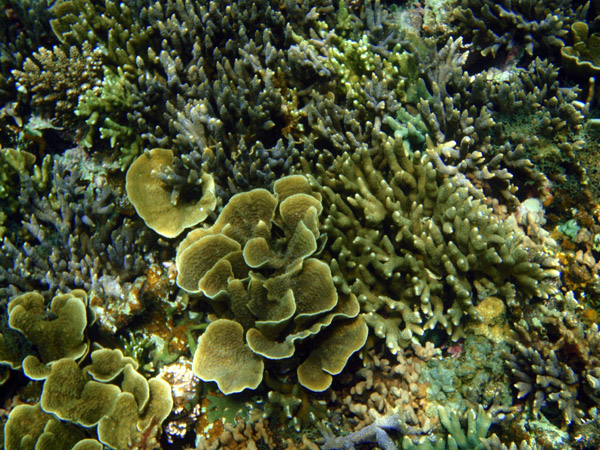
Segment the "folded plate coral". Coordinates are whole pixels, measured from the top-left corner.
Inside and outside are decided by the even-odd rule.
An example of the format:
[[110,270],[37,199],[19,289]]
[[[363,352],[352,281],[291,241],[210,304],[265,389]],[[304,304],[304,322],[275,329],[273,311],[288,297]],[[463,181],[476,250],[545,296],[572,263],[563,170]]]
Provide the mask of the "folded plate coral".
[[278,180],[274,186],[274,195],[262,188],[233,196],[212,227],[191,231],[178,248],[176,262],[178,270],[177,285],[191,293],[202,293],[209,299],[217,312],[219,319],[210,323],[205,333],[200,337],[193,361],[194,372],[205,381],[216,381],[222,392],[227,394],[257,387],[262,380],[265,361],[287,360],[296,354],[296,347],[309,340],[312,350],[297,369],[298,382],[313,391],[324,391],[331,384],[332,376],[341,372],[350,356],[364,345],[367,335],[367,325],[358,315],[359,309],[355,295],[338,296],[328,265],[315,257],[320,236],[318,217],[322,210],[320,195],[312,193],[308,180],[302,176],[290,176]]
[[126,189],[128,197],[140,216],[148,226],[161,235],[169,238],[176,237],[186,228],[192,227],[205,220],[208,215],[213,211],[217,203],[215,193],[213,176],[205,173],[201,174],[201,190],[196,186],[188,186],[188,189],[197,191],[197,198],[190,192],[186,192],[180,195],[163,180],[165,171],[169,171],[173,163],[174,153],[170,150],[157,148],[141,155],[132,163],[127,172],[126,179]]

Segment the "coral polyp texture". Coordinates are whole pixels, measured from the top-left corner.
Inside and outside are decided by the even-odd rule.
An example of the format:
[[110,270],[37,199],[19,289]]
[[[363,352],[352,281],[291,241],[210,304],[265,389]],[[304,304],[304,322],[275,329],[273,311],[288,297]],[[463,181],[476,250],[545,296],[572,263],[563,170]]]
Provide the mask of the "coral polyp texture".
[[5,449],[271,450],[364,449],[588,450],[600,448],[600,159],[599,108],[600,3],[596,0],[424,0],[403,3],[378,0],[0,0],[0,429]]
[[201,293],[212,303],[220,318],[210,323],[198,343],[193,362],[194,373],[206,381],[216,381],[221,391],[226,394],[256,388],[262,380],[265,361],[282,364],[296,353],[296,348],[306,344],[313,348],[297,369],[298,383],[314,391],[323,391],[331,385],[332,377],[342,371],[348,358],[365,344],[368,329],[359,314],[358,303],[354,295],[338,296],[328,264],[312,256],[318,248],[319,218],[322,208],[319,194],[313,194],[307,179],[302,176],[288,176],[274,183],[274,194],[262,189],[235,195],[224,208],[212,227],[191,231],[177,250],[178,285],[190,293]]

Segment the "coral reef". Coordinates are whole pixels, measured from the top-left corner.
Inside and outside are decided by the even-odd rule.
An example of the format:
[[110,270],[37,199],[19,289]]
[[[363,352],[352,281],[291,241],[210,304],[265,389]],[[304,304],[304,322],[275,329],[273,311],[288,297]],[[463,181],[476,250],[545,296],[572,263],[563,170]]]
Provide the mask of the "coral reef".
[[599,448],[600,350],[600,215],[597,56],[600,3],[577,0],[429,0],[396,4],[375,0],[230,0],[52,0],[0,0],[0,295],[0,439],[6,448],[99,449],[303,449],[333,448],[526,450]]

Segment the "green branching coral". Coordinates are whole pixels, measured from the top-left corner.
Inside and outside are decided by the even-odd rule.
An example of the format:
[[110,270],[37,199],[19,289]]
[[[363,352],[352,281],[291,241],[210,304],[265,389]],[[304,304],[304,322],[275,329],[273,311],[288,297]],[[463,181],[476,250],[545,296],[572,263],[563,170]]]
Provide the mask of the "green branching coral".
[[191,231],[178,248],[176,262],[178,270],[177,285],[191,293],[202,293],[208,298],[220,317],[211,323],[200,337],[194,357],[194,372],[205,381],[215,381],[225,394],[256,388],[262,382],[264,365],[269,361],[291,359],[296,353],[296,347],[307,341],[314,347],[297,369],[298,382],[313,391],[324,391],[331,384],[332,376],[341,372],[350,356],[364,345],[367,335],[366,323],[358,316],[358,303],[353,295],[338,296],[328,265],[314,257],[320,235],[318,217],[322,209],[319,194],[313,194],[306,178],[302,176],[292,176],[278,180],[274,187],[275,195],[261,188],[232,197],[211,228]]
[[373,50],[373,46],[369,41],[368,34],[364,33],[357,41],[349,39],[336,38],[337,45],[330,48],[326,66],[340,78],[339,86],[342,94],[352,101],[355,107],[365,102],[369,94],[364,91],[369,79],[377,74],[383,83],[394,85],[393,91],[401,102],[417,103],[417,78],[419,71],[415,56],[409,52],[403,51],[401,46],[397,45],[392,51],[388,52],[388,57],[384,58]]
[[415,336],[440,325],[455,339],[461,332],[461,323],[465,316],[477,319],[478,286],[483,284],[495,286],[499,294],[510,307],[532,297],[544,297],[555,290],[545,279],[556,275],[556,271],[543,269],[534,259],[539,250],[526,247],[523,233],[498,219],[487,205],[481,192],[473,187],[464,176],[443,177],[428,158],[420,152],[409,153],[399,135],[394,140],[380,133],[369,148],[340,156],[329,170],[320,167],[320,174],[313,181],[321,190],[326,218],[323,227],[331,243],[328,247],[331,271],[337,286],[346,295],[357,295],[366,321],[394,352],[407,345]]
[[[126,168],[139,153],[142,145],[141,138],[127,122],[127,113],[132,110],[135,101],[133,85],[127,80],[121,66],[113,73],[112,69],[104,67],[104,76],[100,85],[88,90],[81,95],[75,112],[77,116],[84,118],[89,128],[87,134],[81,141],[84,146],[90,148],[97,142],[98,138],[108,140],[112,149],[119,148],[121,155],[118,160],[120,167]],[[100,137],[96,136],[99,131]]]
[[471,409],[467,411],[466,416],[467,428],[463,428],[459,415],[454,411],[439,405],[438,410],[438,417],[445,430],[446,436],[438,440],[434,445],[425,439],[415,445],[408,437],[405,437],[402,443],[402,450],[442,450],[446,449],[475,450],[483,450],[490,447],[486,445],[487,439],[488,431],[492,423],[492,416],[480,406],[477,412]]

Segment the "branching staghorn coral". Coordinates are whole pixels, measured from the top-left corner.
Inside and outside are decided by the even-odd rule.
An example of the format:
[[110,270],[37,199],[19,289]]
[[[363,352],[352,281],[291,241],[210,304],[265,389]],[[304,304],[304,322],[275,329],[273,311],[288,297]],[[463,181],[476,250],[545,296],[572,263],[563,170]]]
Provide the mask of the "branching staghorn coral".
[[538,0],[505,0],[498,2],[488,1],[462,0],[455,13],[461,35],[466,37],[484,57],[488,56],[504,58],[519,57],[522,53],[531,58],[536,54],[552,55],[563,46],[571,23],[586,16],[589,3],[579,1],[567,4],[559,0],[548,1]]
[[500,221],[485,203],[483,194],[459,174],[448,178],[438,172],[429,158],[420,152],[409,152],[398,133],[395,139],[379,133],[369,147],[338,157],[330,168],[319,166],[320,172],[313,181],[322,192],[325,218],[323,227],[331,243],[326,253],[336,285],[342,293],[357,295],[366,321],[395,353],[425,331],[440,326],[456,339],[460,334],[464,315],[476,320],[480,318],[474,306],[480,301],[474,285],[480,283],[495,285],[500,297],[511,308],[531,298],[546,297],[556,289],[546,280],[557,275],[556,271],[542,268],[536,260],[543,261],[546,257],[538,248],[526,248],[522,231]]
[[63,126],[68,124],[67,135],[74,136],[82,121],[76,121],[73,112],[78,103],[80,96],[97,85],[101,71],[101,51],[97,48],[93,48],[86,41],[80,49],[72,45],[67,51],[55,45],[52,50],[41,47],[30,57],[25,60],[22,70],[13,71],[19,88],[31,96],[30,104],[41,116]]
[[30,290],[38,290],[47,296],[53,295],[57,289],[65,290],[77,288],[93,289],[103,293],[105,285],[131,282],[145,270],[144,253],[146,233],[139,230],[140,224],[118,216],[117,209],[121,196],[107,185],[101,168],[95,165],[81,150],[76,149],[64,156],[54,156],[52,166],[46,165],[47,185],[36,183],[37,176],[20,173],[20,189],[18,210],[11,211],[11,220],[20,226],[6,231],[2,243],[0,278],[4,284],[0,291],[2,299]]
[[[429,132],[428,152],[432,155],[437,169],[448,174],[463,172],[487,194],[498,191],[495,195],[514,206],[522,199],[524,193],[543,196],[551,181],[566,181],[565,173],[573,171],[570,167],[575,154],[584,144],[581,134],[584,118],[577,100],[578,89],[560,86],[557,68],[546,60],[535,59],[525,69],[508,68],[500,72],[491,69],[472,76],[466,71],[467,50],[462,47],[462,38],[448,42],[438,53],[438,60],[445,61],[432,67],[428,74],[431,97],[420,99],[418,110]],[[394,127],[394,123],[388,119],[390,126]]]
[[600,360],[600,334],[597,324],[587,324],[575,318],[574,311],[579,306],[571,294],[553,296],[547,306],[539,305],[526,320],[517,324],[518,339],[510,340],[514,350],[505,356],[511,369],[518,398],[526,399],[528,408],[535,417],[542,416],[565,429],[578,429],[595,419],[597,409],[600,405],[600,370],[598,365]]
[[15,78],[11,71],[20,68],[24,60],[43,43],[47,44],[48,40],[52,40],[52,34],[50,26],[51,13],[48,7],[48,1],[33,1],[1,0],[0,8],[3,12],[0,16],[0,61],[0,102],[16,100],[16,91]]

